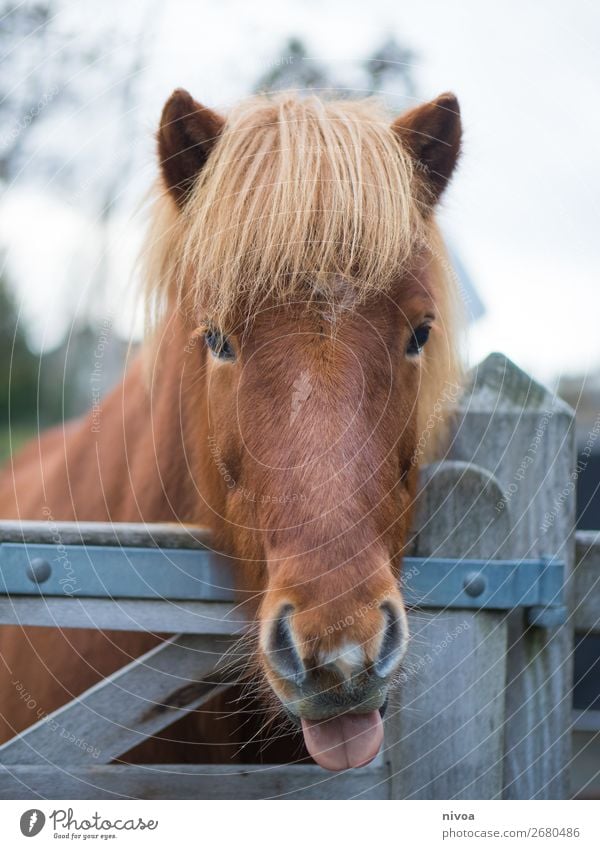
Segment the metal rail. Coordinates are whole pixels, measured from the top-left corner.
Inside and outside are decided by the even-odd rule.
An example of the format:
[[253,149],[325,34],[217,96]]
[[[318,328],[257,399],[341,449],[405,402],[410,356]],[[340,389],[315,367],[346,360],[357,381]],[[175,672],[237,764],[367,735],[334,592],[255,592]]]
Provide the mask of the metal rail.
[[[26,596],[218,602],[235,600],[236,561],[210,549],[210,537],[205,529],[148,526],[54,523],[50,527],[41,523],[0,523],[0,596]],[[406,604],[410,607],[444,609],[526,610],[529,624],[541,627],[555,627],[566,621],[567,611],[563,598],[565,563],[550,557],[532,560],[493,560],[458,558],[406,557],[400,583]]]

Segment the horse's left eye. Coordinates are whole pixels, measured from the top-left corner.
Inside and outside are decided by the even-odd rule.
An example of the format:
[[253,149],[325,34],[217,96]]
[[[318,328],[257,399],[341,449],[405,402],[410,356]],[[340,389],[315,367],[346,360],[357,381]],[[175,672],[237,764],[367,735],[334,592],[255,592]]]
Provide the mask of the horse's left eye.
[[423,324],[412,331],[406,353],[410,356],[415,356],[421,353],[422,349],[428,340],[431,328],[430,324]]
[[220,331],[212,328],[205,332],[205,340],[208,347],[214,356],[222,360],[235,360],[235,352],[233,347],[227,336]]

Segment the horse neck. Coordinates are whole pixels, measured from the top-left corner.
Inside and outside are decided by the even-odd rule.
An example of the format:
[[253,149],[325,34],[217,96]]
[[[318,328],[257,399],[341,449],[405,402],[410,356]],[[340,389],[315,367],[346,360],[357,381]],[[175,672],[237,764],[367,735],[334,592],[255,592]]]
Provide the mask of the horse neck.
[[160,342],[134,363],[119,386],[103,402],[101,425],[98,434],[99,457],[103,476],[103,491],[107,491],[108,509],[113,520],[154,522],[167,521],[206,523],[204,501],[198,490],[200,455],[199,447],[205,442],[199,433],[206,419],[203,369],[194,367],[201,354],[188,346],[189,331],[180,320],[172,319],[156,334]]

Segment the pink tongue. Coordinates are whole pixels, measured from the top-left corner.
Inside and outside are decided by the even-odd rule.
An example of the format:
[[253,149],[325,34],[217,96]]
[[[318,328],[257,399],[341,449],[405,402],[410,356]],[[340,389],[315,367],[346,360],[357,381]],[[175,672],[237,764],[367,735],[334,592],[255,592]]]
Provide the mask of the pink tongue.
[[383,723],[378,710],[367,714],[348,714],[322,721],[302,720],[302,727],[306,746],[311,756],[321,767],[334,771],[363,766],[370,762],[377,755],[383,740]]

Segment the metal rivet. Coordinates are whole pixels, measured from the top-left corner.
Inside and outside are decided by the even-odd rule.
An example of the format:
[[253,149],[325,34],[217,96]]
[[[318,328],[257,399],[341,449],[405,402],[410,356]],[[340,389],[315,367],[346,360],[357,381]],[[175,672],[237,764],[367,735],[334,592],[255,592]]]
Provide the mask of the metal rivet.
[[26,571],[27,577],[34,583],[40,584],[48,580],[51,574],[51,565],[47,560],[40,558],[34,558],[29,564]]
[[486,590],[486,579],[484,575],[479,572],[473,571],[466,574],[463,583],[464,590],[470,597],[478,597]]

